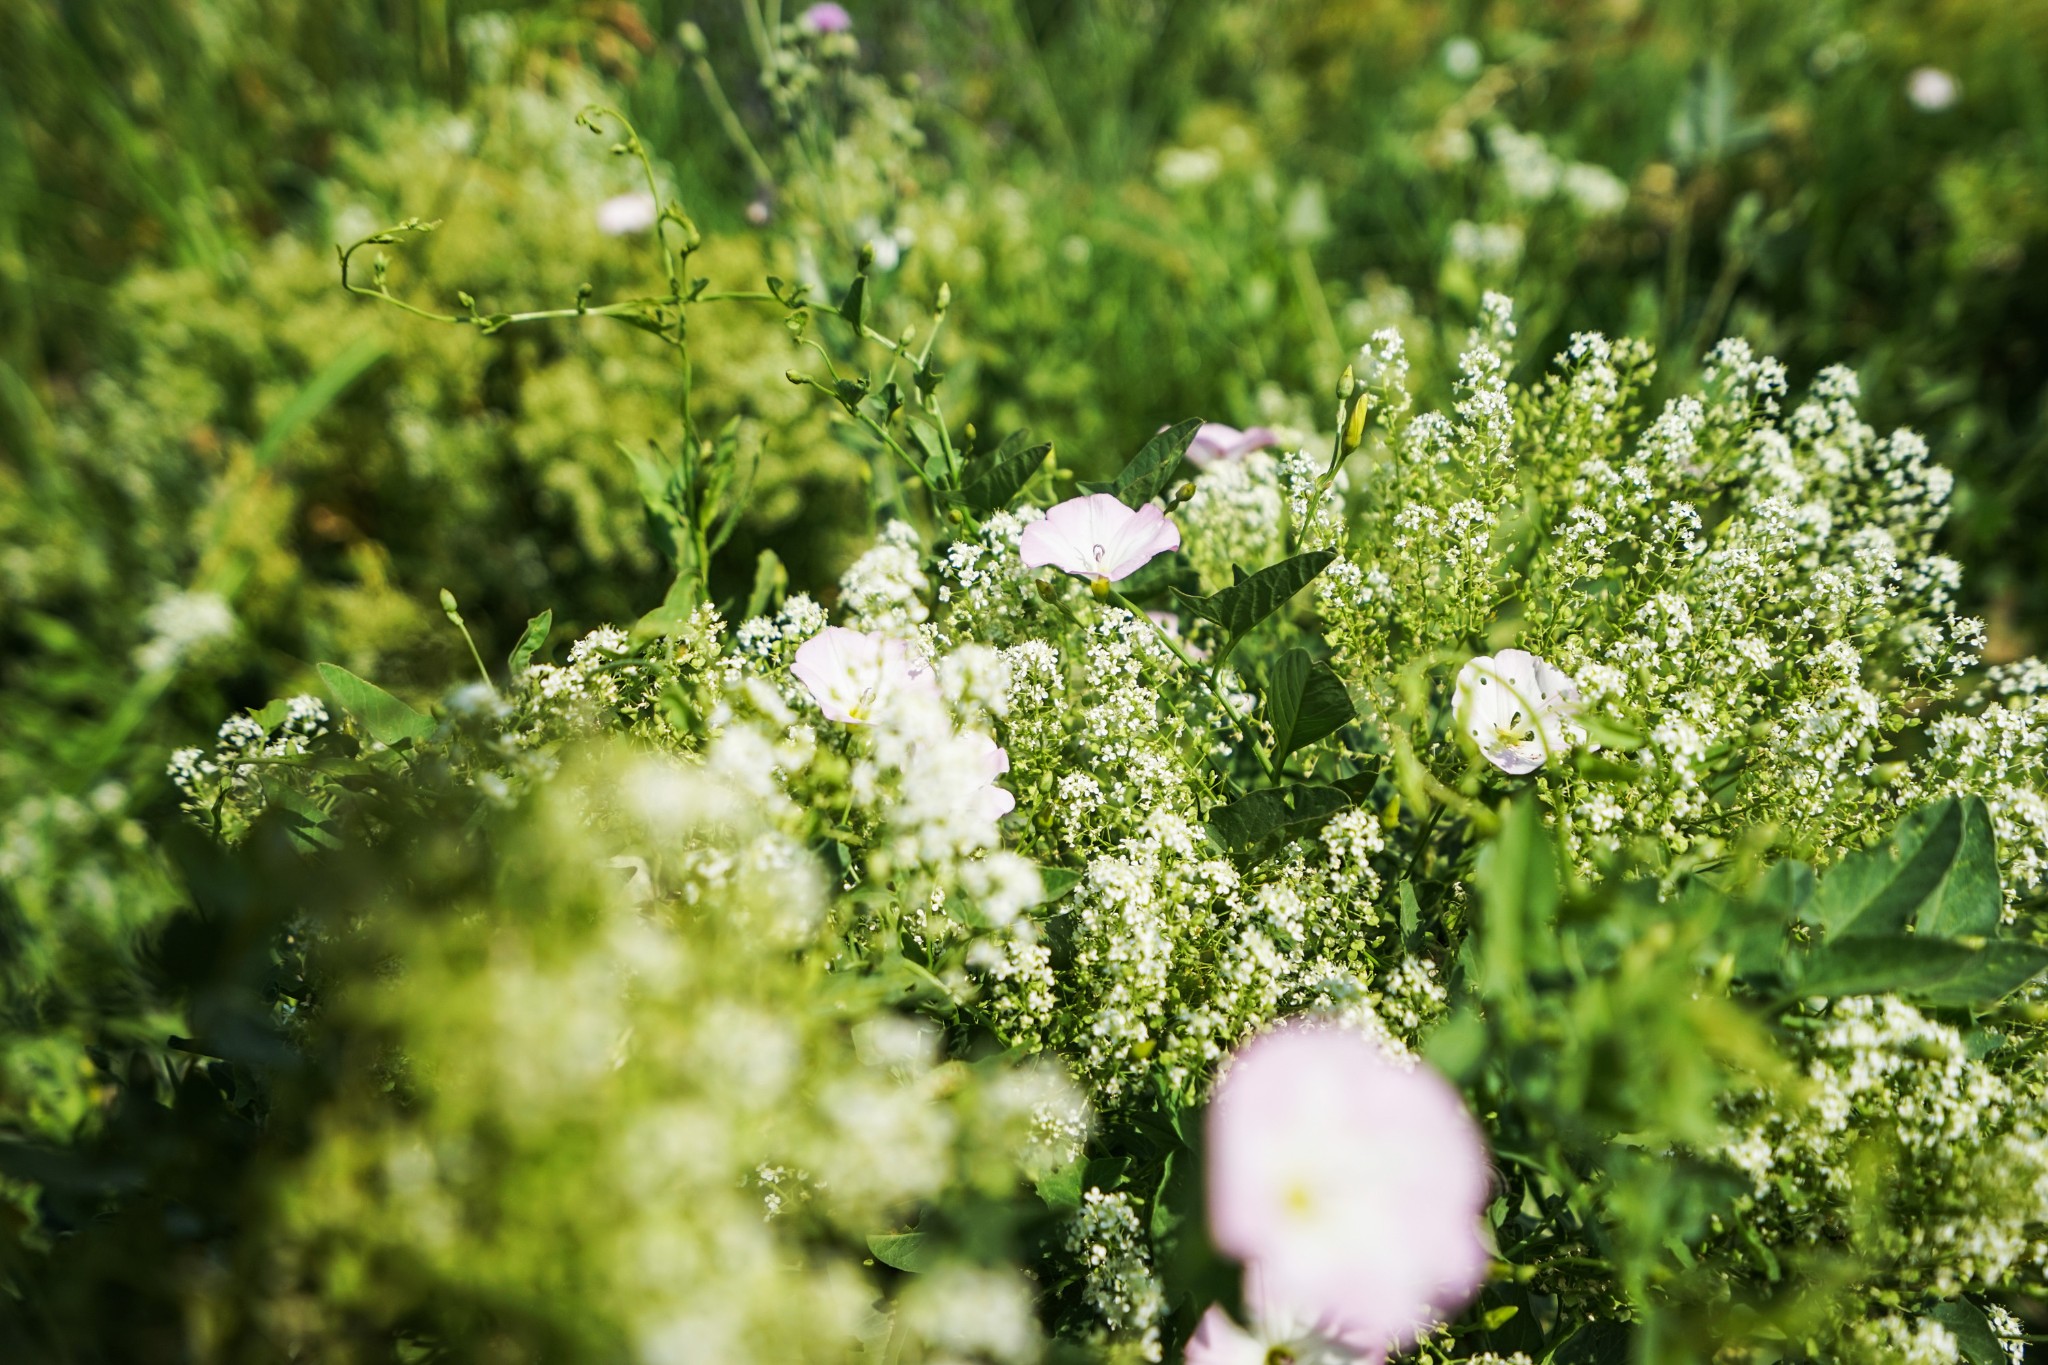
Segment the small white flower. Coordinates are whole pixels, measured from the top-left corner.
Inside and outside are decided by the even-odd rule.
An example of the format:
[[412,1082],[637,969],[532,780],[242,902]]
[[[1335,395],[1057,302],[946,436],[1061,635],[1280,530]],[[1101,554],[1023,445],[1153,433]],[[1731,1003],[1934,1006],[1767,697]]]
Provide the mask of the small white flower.
[[937,696],[938,689],[930,666],[907,642],[842,627],[827,627],[798,648],[789,672],[810,692],[827,718],[846,724],[869,724],[884,693],[899,690],[922,690]]
[[604,201],[596,211],[597,224],[601,232],[610,236],[626,236],[646,231],[655,225],[659,212],[655,197],[643,190],[619,195]]
[[1573,681],[1553,666],[1521,649],[1507,649],[1494,656],[1477,656],[1462,667],[1455,682],[1454,718],[1487,760],[1505,772],[1518,775],[1533,772],[1549,758],[1584,740],[1584,731],[1572,721],[1581,701]]
[[1129,576],[1159,554],[1180,548],[1180,532],[1158,507],[1149,504],[1134,511],[1114,496],[1106,493],[1073,498],[1050,509],[1044,518],[1025,527],[1018,543],[1026,567],[1050,566],[1097,583],[1116,582]]
[[1949,73],[1936,67],[1924,66],[1913,71],[1908,78],[1907,93],[1910,103],[1924,112],[1938,112],[1948,109],[1956,103],[1959,93],[1958,81]]

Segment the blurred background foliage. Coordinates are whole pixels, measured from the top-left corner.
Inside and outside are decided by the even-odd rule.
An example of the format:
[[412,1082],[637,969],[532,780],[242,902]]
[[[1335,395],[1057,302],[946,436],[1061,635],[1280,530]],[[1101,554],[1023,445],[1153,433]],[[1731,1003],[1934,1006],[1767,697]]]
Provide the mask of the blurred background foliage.
[[[1401,329],[1425,387],[1443,388],[1482,290],[1514,295],[1529,357],[1549,355],[1582,328],[1656,338],[1664,387],[1684,383],[1716,336],[1742,334],[1791,364],[1795,386],[1831,362],[1859,370],[1871,421],[1919,427],[1960,480],[1949,537],[1999,660],[2038,646],[2048,613],[2048,6],[1995,0],[1512,0],[1465,4],[1402,0],[863,0],[853,40],[820,55],[832,87],[793,119],[763,85],[743,6],[706,0],[14,0],[0,7],[0,716],[0,1130],[57,1140],[88,1132],[119,1152],[233,1151],[208,1124],[254,1121],[265,1101],[227,1061],[191,1118],[154,1053],[236,958],[172,953],[138,936],[204,899],[190,865],[163,848],[179,817],[160,773],[172,746],[204,739],[228,712],[307,686],[312,660],[333,660],[413,697],[436,695],[464,671],[467,650],[434,604],[447,587],[493,658],[546,606],[564,637],[653,607],[670,577],[620,446],[674,440],[674,371],[651,341],[593,324],[514,329],[488,340],[367,305],[339,291],[332,247],[413,214],[447,226],[393,257],[398,292],[443,308],[464,288],[489,308],[562,307],[586,281],[602,299],[652,286],[647,238],[600,232],[595,207],[633,182],[571,119],[591,99],[627,110],[709,243],[697,261],[725,289],[777,274],[837,295],[863,243],[877,247],[875,324],[889,332],[922,315],[943,282],[955,300],[939,349],[948,416],[994,434],[1027,424],[1074,470],[1112,468],[1164,422],[1188,416],[1313,428],[1335,375],[1373,329]],[[700,417],[739,420],[756,496],[719,569],[728,598],[743,601],[758,552],[773,548],[797,587],[824,588],[864,542],[886,497],[843,425],[780,375],[798,360],[775,314],[732,307],[694,338]],[[149,1176],[207,1218],[248,1217],[212,1169]],[[0,1191],[54,1178],[16,1154],[0,1165]],[[686,19],[705,34],[701,61],[678,34]]]

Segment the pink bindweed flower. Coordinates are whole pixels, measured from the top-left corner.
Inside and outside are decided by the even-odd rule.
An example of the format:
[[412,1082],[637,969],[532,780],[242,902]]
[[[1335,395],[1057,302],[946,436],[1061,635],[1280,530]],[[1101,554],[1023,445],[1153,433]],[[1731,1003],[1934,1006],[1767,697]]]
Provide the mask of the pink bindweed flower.
[[1253,452],[1278,444],[1279,436],[1272,430],[1263,426],[1242,431],[1221,423],[1205,423],[1198,430],[1186,453],[1186,458],[1199,468],[1240,461]]
[[1149,504],[1134,511],[1111,494],[1100,493],[1071,499],[1050,509],[1043,519],[1027,525],[1018,541],[1024,564],[1032,568],[1049,565],[1100,585],[1125,579],[1159,554],[1180,548],[1180,532],[1158,507]]
[[1527,774],[1542,766],[1549,757],[1563,753],[1586,738],[1584,730],[1572,721],[1580,705],[1580,693],[1569,677],[1544,660],[1520,649],[1504,649],[1494,656],[1479,656],[1467,662],[1456,676],[1453,715],[1488,762],[1510,774]]
[[797,20],[798,26],[807,32],[815,34],[827,34],[847,32],[854,26],[852,16],[842,5],[826,0],[806,8]]
[[1014,809],[1016,804],[1014,795],[997,783],[997,778],[1009,771],[1011,765],[1006,751],[991,738],[976,732],[967,732],[963,737],[975,744],[980,753],[980,759],[986,778],[984,784],[974,789],[969,798],[977,813],[993,822]]
[[[1469,1301],[1486,1276],[1490,1258],[1479,1219],[1491,1186],[1488,1155],[1480,1132],[1456,1090],[1430,1069],[1396,1059],[1363,1035],[1338,1028],[1283,1024],[1240,1049],[1224,1073],[1208,1118],[1208,1194],[1212,1237],[1218,1248],[1244,1263],[1255,1331],[1301,1334],[1369,1360],[1406,1345]],[[1220,1323],[1210,1340],[1229,1342]]]
[[631,235],[646,231],[654,226],[659,216],[659,210],[654,196],[644,191],[621,194],[606,200],[597,207],[596,214],[598,227],[605,235],[616,236]]
[[869,724],[881,699],[889,692],[915,690],[938,696],[937,682],[928,663],[907,642],[842,627],[827,627],[797,649],[790,672],[810,693],[828,719],[847,724]]

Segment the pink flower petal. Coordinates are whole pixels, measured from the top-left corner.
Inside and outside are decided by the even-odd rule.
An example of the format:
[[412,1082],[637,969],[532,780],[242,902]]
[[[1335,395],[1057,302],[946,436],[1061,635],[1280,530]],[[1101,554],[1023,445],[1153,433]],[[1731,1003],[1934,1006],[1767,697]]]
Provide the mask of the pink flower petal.
[[1467,1302],[1483,1280],[1490,1261],[1478,1221],[1491,1185],[1484,1141],[1455,1089],[1426,1067],[1403,1065],[1368,1039],[1346,1030],[1292,1025],[1274,1030],[1241,1049],[1220,1082],[1209,1120],[1210,1221],[1216,1246],[1255,1268],[1272,1308],[1316,1323],[1320,1330],[1358,1346],[1401,1346]]
[[1068,500],[1050,509],[1044,518],[1026,527],[1018,542],[1023,561],[1028,567],[1052,566],[1075,576],[1114,583],[1130,575],[1155,556],[1180,547],[1180,532],[1155,505],[1132,510],[1111,494],[1094,494]]

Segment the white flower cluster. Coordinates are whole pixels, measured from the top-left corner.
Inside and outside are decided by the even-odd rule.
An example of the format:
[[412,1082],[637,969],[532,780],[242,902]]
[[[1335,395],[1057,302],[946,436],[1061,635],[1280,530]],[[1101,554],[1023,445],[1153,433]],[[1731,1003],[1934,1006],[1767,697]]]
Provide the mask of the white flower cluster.
[[1165,1299],[1150,1262],[1148,1237],[1129,1195],[1089,1188],[1066,1233],[1067,1248],[1082,1270],[1082,1299],[1110,1336],[1135,1342],[1140,1359],[1151,1362],[1161,1361],[1160,1323],[1165,1313]]
[[1891,996],[1838,1000],[1804,1038],[1805,1072],[1800,1083],[1759,1091],[1737,1104],[1720,1156],[1743,1173],[1752,1187],[1744,1206],[1772,1229],[1774,1241],[1817,1244],[1850,1236],[1858,1155],[1884,1162],[1888,1221],[1883,1228],[1864,1235],[1878,1239],[1886,1256],[1927,1288],[1945,1295],[1996,1285],[2016,1269],[2038,1270],[2048,1259],[2048,1096],[2038,1078],[2001,1075],[1975,1057],[1962,1035]]

